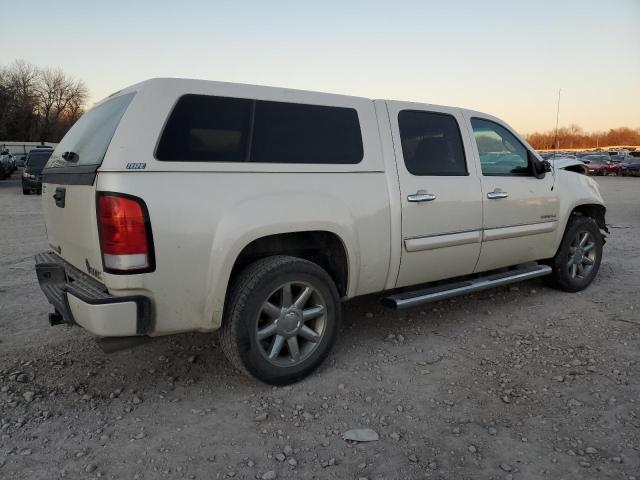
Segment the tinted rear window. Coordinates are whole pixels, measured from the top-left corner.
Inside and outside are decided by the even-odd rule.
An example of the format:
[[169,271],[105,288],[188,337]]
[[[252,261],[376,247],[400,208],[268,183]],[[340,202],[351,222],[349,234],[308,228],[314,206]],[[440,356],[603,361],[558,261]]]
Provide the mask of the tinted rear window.
[[441,113],[421,111],[405,110],[398,113],[398,119],[404,160],[406,168],[411,174],[420,176],[435,175],[449,176],[462,175],[467,175],[466,163],[461,135],[457,122],[453,116]]
[[336,107],[188,94],[180,98],[170,116],[162,134],[156,152],[157,160],[174,161],[250,162],[274,163],[355,164],[362,160],[363,150],[360,127],[356,109]]
[[[120,121],[135,94],[131,93],[116,97],[86,112],[73,126],[57,146],[46,168],[101,165],[111,140]],[[62,156],[68,152],[73,152],[73,156],[68,158],[74,161],[69,161]]]

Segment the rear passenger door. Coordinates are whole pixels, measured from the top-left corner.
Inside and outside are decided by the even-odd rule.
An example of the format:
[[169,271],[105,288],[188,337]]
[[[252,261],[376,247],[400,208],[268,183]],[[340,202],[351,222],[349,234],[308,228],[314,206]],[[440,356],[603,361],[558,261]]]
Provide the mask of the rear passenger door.
[[470,140],[464,129],[464,120],[460,111],[452,108],[397,102],[387,102],[400,184],[402,220],[402,245],[401,262],[397,283],[398,287],[469,274],[473,272],[480,253],[482,221],[482,201],[480,184],[472,154]]

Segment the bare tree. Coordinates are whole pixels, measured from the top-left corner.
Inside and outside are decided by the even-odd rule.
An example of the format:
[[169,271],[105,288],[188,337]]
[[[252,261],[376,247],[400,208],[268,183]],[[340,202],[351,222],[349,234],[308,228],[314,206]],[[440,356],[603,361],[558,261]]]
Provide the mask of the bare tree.
[[[584,132],[582,128],[576,125],[572,125],[558,129],[557,136],[560,149],[574,149],[605,148],[609,146],[640,146],[640,129],[633,129],[626,127],[620,127],[604,132],[594,132],[588,133]],[[551,130],[546,132],[536,132],[525,136],[528,142],[536,149],[555,149],[555,131]]]
[[20,60],[16,60],[5,71],[5,78],[3,82],[10,97],[7,103],[7,111],[3,118],[5,123],[4,127],[7,135],[14,138],[16,134],[25,137],[31,138],[35,132],[36,124],[36,116],[34,109],[36,93],[35,94],[38,76],[38,70],[34,65]]
[[85,83],[67,75],[59,68],[40,68],[23,61],[16,61],[7,67],[0,66],[0,137],[10,139],[30,141],[37,140],[58,142],[66,132],[82,114],[88,97],[88,91]]
[[[39,77],[37,110],[41,121],[40,136],[41,141],[54,137],[58,137],[62,119],[68,120],[77,117],[77,113],[87,100],[87,89],[82,81],[73,79],[68,76],[60,69],[45,68],[40,71]],[[74,114],[70,115],[68,110],[73,110]]]

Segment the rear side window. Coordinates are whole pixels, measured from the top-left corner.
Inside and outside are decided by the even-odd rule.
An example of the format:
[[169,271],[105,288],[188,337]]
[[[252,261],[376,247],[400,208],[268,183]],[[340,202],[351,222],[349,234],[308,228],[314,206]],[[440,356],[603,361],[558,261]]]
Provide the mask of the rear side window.
[[254,162],[267,163],[356,164],[363,159],[363,147],[358,116],[355,109],[314,105],[188,94],[180,98],[170,116],[162,134],[156,152],[156,159],[168,161]]
[[135,94],[131,93],[116,97],[86,112],[74,125],[59,143],[46,166],[48,168],[84,166],[99,166],[102,162],[115,131],[121,119]]
[[441,113],[409,110],[399,112],[398,118],[404,161],[407,169],[411,174],[419,176],[459,176],[468,174],[460,130],[457,122],[453,116]]
[[157,149],[156,156],[158,160],[211,161],[237,162],[245,161],[249,144],[248,140],[252,107],[252,100],[243,99],[194,95],[184,95],[177,103],[165,127]]

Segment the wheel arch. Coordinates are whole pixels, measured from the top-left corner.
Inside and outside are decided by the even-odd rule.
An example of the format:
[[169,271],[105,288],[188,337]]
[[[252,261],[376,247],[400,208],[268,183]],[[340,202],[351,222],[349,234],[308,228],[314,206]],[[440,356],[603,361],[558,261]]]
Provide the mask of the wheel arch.
[[230,285],[234,278],[249,264],[259,259],[275,255],[287,255],[312,261],[326,270],[336,284],[340,297],[353,297],[356,291],[359,275],[359,258],[354,247],[357,239],[352,236],[350,231],[334,224],[324,224],[315,229],[296,228],[295,224],[286,227],[282,225],[271,225],[267,227],[258,227],[250,232],[246,232],[231,245],[213,246],[205,308],[205,317],[208,323],[204,326],[203,331],[215,330],[221,326]]
[[[569,218],[574,215],[584,216],[586,217],[593,218],[597,223],[599,228],[605,232],[609,233],[605,221],[606,207],[601,204],[582,204],[574,207],[570,214]],[[565,227],[566,230],[566,224]]]
[[349,260],[346,247],[342,239],[333,232],[322,230],[308,230],[273,234],[257,238],[246,245],[237,256],[230,273],[229,284],[248,265],[262,258],[275,255],[287,255],[308,260],[321,266],[332,278],[341,297],[346,296],[349,290],[350,275],[349,270]]

